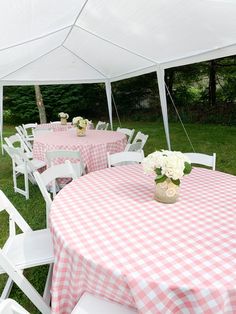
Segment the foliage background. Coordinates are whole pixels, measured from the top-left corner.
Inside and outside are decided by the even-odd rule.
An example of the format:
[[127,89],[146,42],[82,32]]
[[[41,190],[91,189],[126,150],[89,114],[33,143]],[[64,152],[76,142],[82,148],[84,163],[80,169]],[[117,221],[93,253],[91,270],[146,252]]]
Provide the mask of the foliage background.
[[[166,70],[166,82],[169,89],[184,122],[217,123],[217,124],[236,125],[236,56],[185,66],[170,69]],[[42,93],[48,121],[58,120],[57,114],[61,111],[69,112],[70,118],[79,115],[88,117],[90,119],[108,119],[107,104],[104,84],[82,84],[78,85],[61,85],[41,86]],[[149,121],[155,121],[161,118],[161,110],[159,100],[157,81],[155,72],[150,74],[141,76],[113,83],[112,84],[113,93],[118,112],[121,119],[127,119],[127,117],[134,121],[144,120]],[[35,101],[34,86],[19,86],[15,87],[4,87],[4,123],[16,123],[39,122],[38,113]],[[177,121],[177,116],[168,98],[169,106],[168,110],[170,121]]]

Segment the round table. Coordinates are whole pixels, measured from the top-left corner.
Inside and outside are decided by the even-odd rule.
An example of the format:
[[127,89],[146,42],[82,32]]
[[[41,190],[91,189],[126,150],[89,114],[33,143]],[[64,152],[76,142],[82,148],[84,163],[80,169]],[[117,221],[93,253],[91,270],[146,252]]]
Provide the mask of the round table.
[[80,296],[85,291],[137,308],[139,313],[145,314],[168,313],[184,313],[231,314],[236,313],[236,213],[236,177],[225,173],[195,167],[190,175],[184,177],[181,183],[181,198],[174,204],[162,204],[153,200],[154,188],[154,178],[144,174],[141,165],[130,165],[111,168],[91,173],[74,181],[61,190],[52,203],[50,221],[55,253],[52,290],[52,313],[70,313]]
[[83,159],[83,160],[87,167],[88,172],[99,170],[107,167],[107,152],[114,153],[124,151],[127,141],[126,136],[119,132],[111,131],[89,130],[86,131],[86,136],[82,137],[77,137],[75,128],[67,131],[55,132],[49,132],[49,133],[36,136],[34,141],[33,148],[33,157],[40,160],[46,161],[46,152],[54,150],[79,150]]
[[[53,132],[67,131],[68,130],[74,128],[74,127],[71,122],[67,122],[67,124],[63,125],[59,122],[57,124],[57,122],[55,123],[47,123],[37,124],[36,129],[37,130],[44,129],[48,129],[53,130]],[[93,123],[89,123],[88,128],[89,129],[94,129],[94,127]]]

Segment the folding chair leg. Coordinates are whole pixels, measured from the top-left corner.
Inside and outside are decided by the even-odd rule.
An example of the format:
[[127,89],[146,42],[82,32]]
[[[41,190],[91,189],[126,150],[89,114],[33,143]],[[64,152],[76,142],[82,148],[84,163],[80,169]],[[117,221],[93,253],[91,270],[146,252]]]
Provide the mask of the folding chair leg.
[[43,298],[48,305],[50,305],[51,297],[50,291],[51,287],[52,278],[53,264],[50,264],[49,268],[46,282],[43,295]]
[[1,295],[1,299],[7,299],[9,296],[13,285],[13,281],[9,276],[6,283],[6,284],[3,290]]

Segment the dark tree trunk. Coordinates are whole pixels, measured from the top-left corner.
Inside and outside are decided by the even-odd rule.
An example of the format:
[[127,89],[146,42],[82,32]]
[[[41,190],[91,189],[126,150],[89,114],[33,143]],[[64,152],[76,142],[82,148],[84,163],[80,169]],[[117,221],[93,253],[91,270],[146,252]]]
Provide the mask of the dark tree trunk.
[[35,90],[36,102],[38,109],[39,113],[40,123],[47,123],[45,107],[43,101],[42,93],[41,92],[39,84],[34,86]]
[[214,107],[216,104],[216,62],[217,61],[213,60],[209,62],[209,105]]

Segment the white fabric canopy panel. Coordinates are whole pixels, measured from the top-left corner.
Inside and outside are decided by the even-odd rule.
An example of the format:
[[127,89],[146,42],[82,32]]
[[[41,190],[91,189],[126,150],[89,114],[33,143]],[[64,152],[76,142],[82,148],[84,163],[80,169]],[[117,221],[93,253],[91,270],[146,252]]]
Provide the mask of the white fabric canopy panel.
[[[156,71],[158,78],[159,88],[164,124],[168,146],[170,150],[170,144],[164,78],[164,70],[168,68],[232,55],[236,54],[236,0],[230,0],[125,0],[2,0],[0,4],[0,92],[5,85],[89,83],[104,82],[106,87],[110,120],[112,126],[111,82]],[[2,93],[0,93],[0,132],[2,137]]]
[[107,81],[113,81],[155,71],[158,65],[164,68],[236,54],[236,0],[151,0],[147,1],[141,0],[42,0],[2,0],[0,10],[0,79],[3,85],[27,84],[36,82],[44,84],[49,83],[63,83],[64,80],[81,83]]

